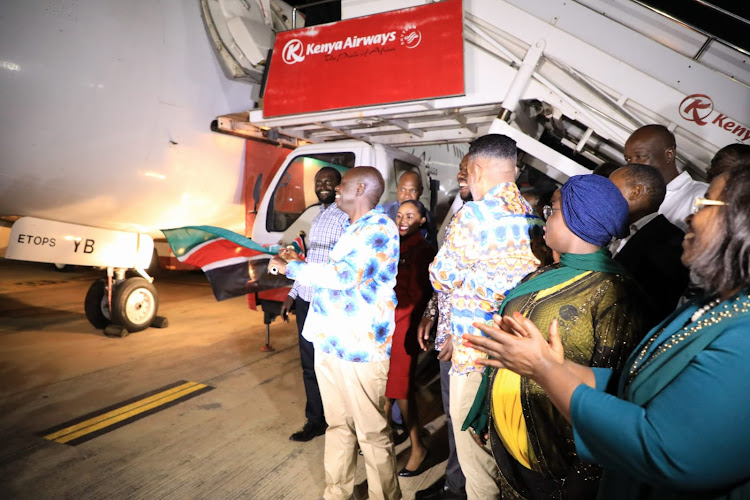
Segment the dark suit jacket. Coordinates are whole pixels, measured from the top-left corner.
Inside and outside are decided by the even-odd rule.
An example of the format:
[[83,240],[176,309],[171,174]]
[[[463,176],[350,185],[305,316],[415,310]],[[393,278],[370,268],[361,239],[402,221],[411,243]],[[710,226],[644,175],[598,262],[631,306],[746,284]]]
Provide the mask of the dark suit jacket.
[[661,321],[674,311],[680,297],[686,290],[689,279],[689,270],[681,263],[682,247],[684,232],[666,219],[663,215],[659,215],[633,235],[623,248],[614,258],[630,271],[631,275],[644,289],[655,313],[654,324]]

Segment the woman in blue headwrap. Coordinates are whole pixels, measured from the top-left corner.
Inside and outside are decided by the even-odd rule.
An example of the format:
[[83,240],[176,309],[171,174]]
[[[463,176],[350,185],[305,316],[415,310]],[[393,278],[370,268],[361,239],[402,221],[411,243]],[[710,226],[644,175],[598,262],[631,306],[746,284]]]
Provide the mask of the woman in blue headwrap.
[[[616,186],[607,178],[595,175],[573,176],[552,196],[551,205],[543,207],[546,220],[545,239],[548,246],[561,255],[560,262],[541,269],[532,274],[507,295],[498,314],[519,313],[533,321],[544,332],[556,318],[566,357],[586,366],[619,368],[639,339],[644,327],[645,309],[640,290],[621,265],[612,260],[606,248],[612,238],[626,236],[628,229],[628,205]],[[600,468],[580,462],[576,454],[571,425],[555,408],[543,389],[532,380],[505,369],[488,370],[476,400],[464,426],[487,438],[500,470],[502,498],[535,499],[585,499],[595,497]]]
[[488,336],[464,336],[478,349],[493,357],[486,364],[509,369],[531,379],[545,390],[561,414],[572,423],[577,453],[588,462],[601,464],[604,468],[597,499],[606,500],[671,500],[750,499],[750,465],[747,460],[750,447],[750,399],[747,395],[750,376],[750,168],[729,170],[712,181],[704,197],[695,199],[683,245],[682,260],[703,293],[685,303],[648,333],[628,358],[622,370],[594,369],[568,359],[568,350],[562,348],[554,321],[547,337],[542,335],[536,324],[520,316],[494,318],[499,327],[477,326]]

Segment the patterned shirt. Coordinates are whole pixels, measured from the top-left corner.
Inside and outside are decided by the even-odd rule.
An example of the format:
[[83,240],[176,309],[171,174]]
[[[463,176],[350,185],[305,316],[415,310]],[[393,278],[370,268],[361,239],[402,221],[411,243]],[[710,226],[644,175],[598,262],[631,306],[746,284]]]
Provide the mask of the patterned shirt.
[[[436,334],[434,346],[436,351],[441,351],[446,342],[450,337],[451,333],[450,312],[451,305],[449,292],[435,292],[429,302],[425,310],[424,317],[430,317],[433,321],[437,320]],[[450,232],[457,215],[463,207],[461,204],[452,216],[450,221],[445,228],[445,240],[448,239]]]
[[312,300],[302,333],[303,337],[314,344],[315,349],[334,355],[343,360],[357,362],[383,361],[390,358],[391,344],[395,323],[396,296],[394,291],[399,259],[399,235],[395,224],[378,205],[348,227],[331,251],[327,263],[291,262],[287,265],[287,277],[314,288]]
[[450,292],[453,349],[451,374],[465,374],[476,371],[483,371],[483,367],[475,365],[476,359],[488,357],[473,348],[465,347],[462,335],[469,333],[482,336],[481,331],[471,325],[474,321],[492,324],[492,315],[496,312],[506,293],[524,277],[538,267],[539,261],[531,251],[531,233],[534,227],[542,227],[543,223],[520,193],[515,183],[501,183],[493,188],[479,201],[467,202],[453,222],[450,234],[430,267],[430,275],[434,289],[438,292]]
[[[338,240],[345,229],[349,224],[349,216],[338,208],[335,202],[326,207],[321,205],[318,215],[313,219],[308,240],[305,261],[311,263],[323,263],[327,262],[330,251]],[[313,289],[309,286],[305,286],[296,281],[287,295],[294,299],[299,296],[303,300],[309,303],[312,299]]]

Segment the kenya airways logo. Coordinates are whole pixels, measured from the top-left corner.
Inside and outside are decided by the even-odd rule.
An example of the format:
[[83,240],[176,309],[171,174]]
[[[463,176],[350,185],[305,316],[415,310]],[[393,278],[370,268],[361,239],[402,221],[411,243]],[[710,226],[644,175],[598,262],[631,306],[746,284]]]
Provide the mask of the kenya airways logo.
[[701,126],[708,124],[706,120],[713,111],[713,102],[709,96],[702,94],[692,94],[694,95],[687,96],[681,103],[679,108],[680,114],[685,120],[692,121]]
[[422,37],[421,33],[415,26],[411,26],[404,29],[401,33],[400,40],[401,44],[410,49],[415,48],[420,44]]
[[[360,36],[356,35],[348,36],[344,39],[324,42],[320,43],[310,42],[304,44],[300,40],[296,39],[289,40],[284,46],[282,53],[282,59],[287,64],[293,64],[303,62],[307,55],[325,54],[326,56],[330,56],[335,52],[345,51],[350,49],[354,49],[370,47],[376,48],[384,48],[386,45],[396,41],[397,31],[392,31]],[[411,49],[420,43],[421,37],[417,31],[417,36],[411,39]]]
[[701,126],[710,125],[715,126],[737,136],[741,142],[746,142],[750,137],[750,127],[735,121],[730,117],[722,113],[715,111],[712,99],[706,95],[702,94],[694,94],[684,98],[679,107],[679,111],[682,118],[688,121],[691,121]]
[[304,61],[305,58],[304,53],[304,47],[301,41],[297,39],[292,39],[286,43],[282,51],[282,58],[285,63],[289,64],[293,64]]

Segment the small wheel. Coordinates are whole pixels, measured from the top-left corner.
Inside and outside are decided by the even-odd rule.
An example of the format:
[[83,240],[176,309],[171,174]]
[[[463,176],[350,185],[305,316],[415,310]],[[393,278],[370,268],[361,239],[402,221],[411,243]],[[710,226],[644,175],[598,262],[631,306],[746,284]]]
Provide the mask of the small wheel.
[[84,306],[86,317],[93,326],[98,329],[103,329],[110,324],[110,314],[106,288],[106,280],[101,279],[92,283],[86,295]]
[[127,278],[115,288],[112,299],[112,322],[121,326],[129,332],[135,332],[143,330],[150,326],[158,310],[158,296],[155,287],[142,277]]

